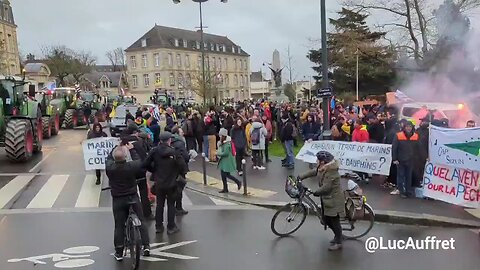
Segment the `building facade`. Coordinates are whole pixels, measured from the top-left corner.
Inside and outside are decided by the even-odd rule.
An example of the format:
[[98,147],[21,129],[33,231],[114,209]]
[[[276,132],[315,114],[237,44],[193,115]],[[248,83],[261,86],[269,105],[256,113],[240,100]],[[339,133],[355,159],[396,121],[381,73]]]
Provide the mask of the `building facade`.
[[20,60],[18,48],[16,28],[17,28],[14,18],[12,8],[8,0],[0,0],[0,67],[0,74],[5,75],[21,75],[20,64]]
[[[192,31],[155,25],[155,26],[126,50],[129,93],[136,96],[138,100],[145,101],[151,96],[156,88],[167,89],[170,94],[178,99],[194,100],[198,102],[202,101],[201,85],[203,85],[201,44],[201,33],[197,31]],[[204,33],[205,69],[205,83],[208,87],[207,97],[213,97],[218,101],[223,99],[232,98],[236,100],[242,100],[250,98],[250,56],[236,44],[226,37]]]
[[259,72],[252,72],[250,76],[250,89],[251,97],[255,100],[261,99],[265,99],[269,97],[271,93],[271,85],[272,87],[271,81],[264,79],[264,77],[261,71],[257,71]]

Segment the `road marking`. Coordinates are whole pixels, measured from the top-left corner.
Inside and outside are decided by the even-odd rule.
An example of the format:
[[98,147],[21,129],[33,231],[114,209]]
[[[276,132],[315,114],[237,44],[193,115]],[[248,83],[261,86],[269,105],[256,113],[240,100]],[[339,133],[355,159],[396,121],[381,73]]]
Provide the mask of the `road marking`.
[[33,175],[21,175],[23,176],[18,176],[16,177],[8,183],[1,189],[0,190],[0,209],[6,206],[9,201],[31,181],[35,176]]
[[36,164],[33,168],[28,171],[31,173],[32,173],[47,159],[54,151],[55,150],[48,152],[42,159],[41,161]]
[[184,205],[188,206],[192,206],[193,204],[191,200],[189,198],[185,192],[183,192],[182,203]]
[[48,180],[29,204],[26,208],[51,208],[65,185],[68,179],[69,175],[52,175]]
[[[256,188],[248,187],[248,193],[250,196],[264,198],[270,197],[278,193],[274,191],[260,189]],[[196,171],[192,171],[187,174],[187,179],[197,183],[203,184],[203,174]],[[223,185],[222,181],[218,179],[213,177],[207,176],[207,180],[208,186],[218,189],[223,189]],[[243,190],[237,190],[237,185],[233,183],[228,183],[228,188],[231,193],[243,194]]]
[[216,205],[223,206],[237,205],[238,204],[234,203],[227,201],[219,199],[213,197],[209,197]]
[[79,194],[75,207],[83,208],[84,207],[98,207],[99,205],[100,196],[101,192],[101,185],[96,185],[95,182],[95,176],[93,175],[86,175]]

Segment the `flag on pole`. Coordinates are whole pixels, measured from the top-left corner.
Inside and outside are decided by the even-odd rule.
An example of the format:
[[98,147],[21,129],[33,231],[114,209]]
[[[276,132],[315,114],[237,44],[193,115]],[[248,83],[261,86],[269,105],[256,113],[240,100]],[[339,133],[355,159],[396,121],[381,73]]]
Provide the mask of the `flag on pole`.
[[154,110],[153,111],[153,117],[159,121],[160,121],[161,114],[159,109],[158,106],[155,106]]

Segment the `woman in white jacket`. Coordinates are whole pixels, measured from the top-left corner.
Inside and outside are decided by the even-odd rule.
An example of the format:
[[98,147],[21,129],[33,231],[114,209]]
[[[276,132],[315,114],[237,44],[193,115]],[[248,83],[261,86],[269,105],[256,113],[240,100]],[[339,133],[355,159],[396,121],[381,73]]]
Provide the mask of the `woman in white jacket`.
[[266,146],[266,137],[268,133],[267,130],[261,120],[259,118],[254,120],[250,129],[250,137],[252,144],[253,167],[255,169],[264,170],[263,161],[262,151],[264,151]]

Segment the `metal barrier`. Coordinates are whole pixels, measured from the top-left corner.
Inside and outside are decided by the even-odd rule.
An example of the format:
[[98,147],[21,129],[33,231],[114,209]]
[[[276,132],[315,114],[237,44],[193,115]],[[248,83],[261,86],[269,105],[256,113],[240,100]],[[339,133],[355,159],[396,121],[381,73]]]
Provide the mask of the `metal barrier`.
[[244,189],[243,195],[248,195],[247,190],[247,181],[246,164],[246,160],[244,159],[242,159],[242,167],[243,175],[242,173],[243,177],[243,191]]
[[203,184],[206,185],[207,185],[207,179],[206,164],[207,160],[206,162],[206,154],[204,153],[202,153],[202,161],[203,177]]

